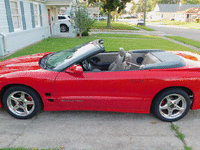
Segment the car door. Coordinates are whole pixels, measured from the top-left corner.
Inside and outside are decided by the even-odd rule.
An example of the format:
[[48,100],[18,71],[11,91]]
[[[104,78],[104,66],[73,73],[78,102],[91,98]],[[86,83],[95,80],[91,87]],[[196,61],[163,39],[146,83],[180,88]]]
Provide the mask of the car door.
[[91,72],[85,72],[81,75],[77,75],[69,73],[61,72],[57,76],[55,84],[55,89],[57,96],[57,101],[63,109],[88,110],[101,110],[128,109],[138,109],[143,99],[145,85],[144,74],[143,70],[136,70],[134,71],[123,71]]

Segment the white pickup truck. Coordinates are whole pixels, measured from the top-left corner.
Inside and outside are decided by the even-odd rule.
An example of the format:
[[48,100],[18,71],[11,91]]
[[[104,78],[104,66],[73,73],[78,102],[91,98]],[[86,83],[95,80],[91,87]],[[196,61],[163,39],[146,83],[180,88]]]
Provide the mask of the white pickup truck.
[[70,20],[70,16],[66,15],[58,15],[58,21],[60,24],[60,32],[69,32],[69,27],[71,24]]

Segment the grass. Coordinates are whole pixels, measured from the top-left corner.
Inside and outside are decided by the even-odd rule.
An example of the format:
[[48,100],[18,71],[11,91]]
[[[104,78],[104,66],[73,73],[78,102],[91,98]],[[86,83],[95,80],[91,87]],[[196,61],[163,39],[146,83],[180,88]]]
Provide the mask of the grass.
[[165,25],[172,25],[177,26],[190,28],[195,29],[200,29],[200,23],[191,22],[177,21],[163,20],[159,21],[151,21],[149,22],[154,22],[161,23]]
[[106,44],[104,44],[106,51],[118,51],[119,47],[123,47],[126,51],[128,50],[145,49],[155,49],[170,50],[189,51],[198,52],[188,48],[174,43],[160,38],[154,39],[145,39],[147,38],[141,39],[135,39],[117,38],[101,38],[105,41],[104,43]]
[[67,49],[86,42],[94,40],[96,38],[89,37],[87,38],[75,38],[77,39],[69,38],[49,38],[42,41],[38,43],[23,49],[17,52],[10,56],[6,57],[6,59],[7,59],[20,56],[33,54],[37,53],[46,52],[57,52],[62,50],[66,50]]
[[190,45],[200,48],[200,42],[189,39],[177,36],[166,36],[166,37],[179,41],[184,43]]
[[143,29],[149,31],[156,31],[156,30],[149,28],[145,26],[137,26],[138,28]]
[[119,30],[139,30],[135,28],[133,26],[126,23],[112,22],[111,23],[111,28],[106,28],[107,24],[107,21],[98,21],[100,22],[95,22],[93,25],[92,29],[104,29]]
[[185,137],[186,136],[179,131],[179,127],[173,124],[171,125],[171,129],[175,131],[176,132],[176,136],[182,141],[183,141]]
[[[55,52],[68,49],[80,44],[85,43],[91,41],[95,39],[103,39],[104,41],[104,46],[106,51],[118,51],[119,47],[123,47],[126,51],[130,50],[143,49],[160,49],[164,50],[185,51],[189,51],[198,52],[196,51],[191,49],[169,41],[155,36],[143,36],[131,35],[127,36],[130,38],[126,38],[127,35],[111,34],[97,34],[97,36],[95,37],[72,38],[50,38],[46,39],[41,42],[31,46],[19,51],[12,55],[5,58],[6,59],[12,58],[15,57],[27,55],[44,52]],[[3,60],[5,59],[1,59],[1,61]]]
[[185,135],[179,131],[179,127],[175,125],[172,123],[171,125],[171,129],[175,131],[176,135],[176,137],[177,137],[183,142],[185,150],[192,150],[192,148],[187,146],[184,138],[185,138]]
[[159,38],[157,36],[151,35],[142,35],[128,34],[99,34],[101,33],[97,34],[97,37],[101,37],[99,38],[106,37],[116,37],[121,38],[119,37],[124,38],[137,38],[144,39],[148,39]]

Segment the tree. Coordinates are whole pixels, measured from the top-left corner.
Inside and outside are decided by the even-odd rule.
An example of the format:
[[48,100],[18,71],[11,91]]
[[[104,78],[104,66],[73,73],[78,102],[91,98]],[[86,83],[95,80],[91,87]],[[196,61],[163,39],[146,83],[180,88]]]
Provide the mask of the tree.
[[181,3],[184,4],[200,4],[200,0],[182,0]]
[[176,4],[177,2],[177,0],[156,0],[157,4]]
[[[139,0],[138,3],[133,3],[132,10],[136,13],[140,12],[144,12],[144,0]],[[146,0],[147,2],[146,7],[146,11],[152,11],[155,7],[157,3],[157,1],[155,0]]]
[[126,3],[132,1],[130,0],[89,0],[89,3],[95,3],[101,1],[102,3],[102,7],[104,11],[104,12],[108,12],[108,14],[107,27],[110,28],[110,22],[111,18],[110,16],[111,12],[116,11],[119,13],[126,7]]
[[78,27],[78,32],[80,37],[81,37],[83,33],[88,31],[94,22],[89,16],[88,10],[86,8],[78,6],[78,7],[74,9],[74,13],[71,12],[71,17],[73,21],[74,19],[74,25],[77,29]]

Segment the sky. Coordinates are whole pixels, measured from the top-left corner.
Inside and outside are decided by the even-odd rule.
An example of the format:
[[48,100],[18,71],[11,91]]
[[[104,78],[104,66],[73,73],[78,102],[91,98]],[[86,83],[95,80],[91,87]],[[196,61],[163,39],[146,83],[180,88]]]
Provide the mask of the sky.
[[126,6],[125,10],[128,11],[130,10],[133,4],[131,3],[127,3]]
[[[132,5],[132,3],[127,3],[126,6],[125,10],[128,11],[131,9]],[[136,3],[140,0],[132,0]]]

